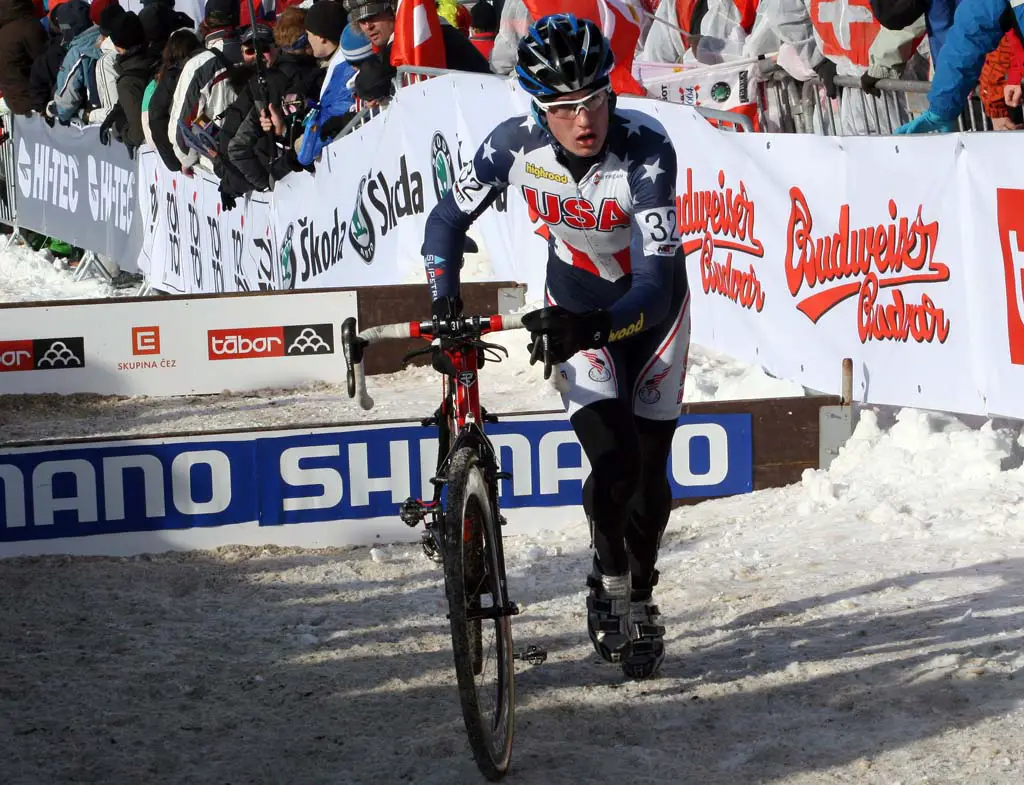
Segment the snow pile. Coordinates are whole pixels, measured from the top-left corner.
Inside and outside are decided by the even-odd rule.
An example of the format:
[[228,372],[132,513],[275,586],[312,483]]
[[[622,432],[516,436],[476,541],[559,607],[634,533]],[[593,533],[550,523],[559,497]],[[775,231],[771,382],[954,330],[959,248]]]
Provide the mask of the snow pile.
[[95,278],[77,282],[73,281],[73,272],[55,268],[54,263],[23,245],[0,251],[0,302],[19,302],[110,297],[114,296],[113,288]]

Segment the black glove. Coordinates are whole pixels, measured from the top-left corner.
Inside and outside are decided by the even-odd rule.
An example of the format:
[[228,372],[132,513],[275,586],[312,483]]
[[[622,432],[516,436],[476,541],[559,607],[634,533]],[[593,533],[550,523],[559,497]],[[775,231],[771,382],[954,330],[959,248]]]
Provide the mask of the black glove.
[[607,344],[611,326],[611,316],[605,311],[598,310],[580,314],[574,314],[556,305],[537,310],[525,315],[522,320],[524,328],[531,332],[531,341],[527,348],[531,351],[531,365],[542,359],[545,364],[545,379],[550,376],[551,366],[565,362],[582,349],[602,347]]
[[835,78],[837,74],[837,67],[834,62],[826,58],[814,68],[815,73],[819,76],[829,98],[834,100],[838,95],[838,89],[835,83]]
[[344,127],[347,121],[344,116],[336,116],[330,118],[321,125],[319,133],[320,140],[326,143],[333,139]]
[[861,76],[861,89],[867,94],[877,97],[881,97],[881,91],[875,86],[882,79],[878,77],[873,77],[866,73]]
[[227,211],[233,210],[236,206],[236,198],[234,195],[227,193],[221,187],[220,191],[221,203],[224,210]]
[[434,322],[448,322],[460,318],[462,314],[463,304],[460,296],[457,295],[438,298],[432,302],[431,311]]
[[125,147],[128,154],[130,160],[134,160],[138,149],[138,145],[134,145],[125,143]]
[[99,128],[99,139],[102,145],[110,145],[110,132],[116,118],[115,112],[111,111],[103,121]]

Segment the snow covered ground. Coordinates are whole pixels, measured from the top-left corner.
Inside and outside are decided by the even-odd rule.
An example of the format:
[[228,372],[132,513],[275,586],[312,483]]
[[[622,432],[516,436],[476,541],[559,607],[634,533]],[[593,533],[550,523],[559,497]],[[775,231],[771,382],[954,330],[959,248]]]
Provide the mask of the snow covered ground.
[[0,251],[0,303],[65,299],[77,299],[115,296],[113,288],[95,278],[75,283],[71,271],[57,269],[41,255],[24,246],[17,246]]
[[[583,513],[572,514],[557,530],[507,540],[510,590],[524,611],[513,623],[518,647],[535,644],[549,650],[546,664],[519,667],[512,783],[869,784],[1019,785],[1024,778],[1024,473],[1019,425],[970,423],[928,412],[863,410],[854,436],[828,471],[809,471],[798,485],[677,509],[666,532],[657,597],[668,628],[668,656],[660,678],[635,684],[592,654],[585,630],[583,579],[590,555]],[[0,561],[0,781],[10,785],[180,783],[471,783],[480,781],[466,743],[454,682],[440,572],[411,545],[328,551],[245,548],[118,559],[45,557]],[[319,388],[300,392],[169,401],[73,399],[58,416],[51,400],[27,399],[0,404],[0,430],[10,438],[338,420],[357,413],[340,390]],[[697,350],[686,396],[691,400],[798,393],[798,389],[711,353]],[[558,399],[518,353],[483,377],[494,410],[553,408]],[[415,369],[370,381],[381,418],[430,408],[435,390],[429,371]]]

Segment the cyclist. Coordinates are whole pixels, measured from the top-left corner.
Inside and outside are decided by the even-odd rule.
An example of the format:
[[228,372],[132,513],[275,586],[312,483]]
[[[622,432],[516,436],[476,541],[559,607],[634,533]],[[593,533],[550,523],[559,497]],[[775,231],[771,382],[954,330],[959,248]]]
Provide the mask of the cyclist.
[[609,43],[595,23],[566,13],[542,17],[519,43],[516,76],[531,100],[531,112],[498,123],[460,174],[456,184],[427,217],[423,250],[435,318],[444,321],[460,315],[459,276],[464,234],[473,221],[510,185],[519,186],[533,213],[548,227],[545,307],[524,317],[524,324],[531,333],[531,361],[556,362],[569,390],[562,396],[573,427],[592,468],[582,493],[595,553],[588,581],[588,632],[596,650],[607,661],[620,663],[627,676],[644,679],[657,671],[664,657],[664,629],[651,593],[659,577],[655,565],[672,500],[665,468],[680,409],[689,342],[689,293],[676,219],[676,154],[665,130],[655,119],[639,111],[616,109],[609,76],[614,63]]

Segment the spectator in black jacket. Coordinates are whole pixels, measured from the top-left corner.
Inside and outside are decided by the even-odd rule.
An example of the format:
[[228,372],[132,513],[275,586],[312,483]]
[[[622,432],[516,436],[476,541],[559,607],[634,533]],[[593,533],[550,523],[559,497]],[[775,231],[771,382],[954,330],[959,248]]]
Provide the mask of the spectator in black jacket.
[[[266,190],[289,173],[301,169],[297,162],[294,147],[295,138],[302,133],[301,123],[308,98],[319,95],[320,83],[324,75],[308,44],[305,32],[305,10],[289,6],[279,17],[274,29],[274,41],[278,49],[272,65],[266,72],[266,92],[263,96],[254,78],[232,109],[240,115],[236,130],[225,140],[223,132],[221,151],[244,179],[244,192],[252,190]],[[258,102],[287,110],[278,114],[286,120],[286,128],[280,139],[262,131]],[[295,133],[289,134],[288,127]]]
[[[31,63],[29,82],[30,105],[32,110],[44,114],[49,103],[53,100],[59,71],[66,53],[66,46],[58,23],[55,19],[59,10],[66,3],[52,10],[50,16],[46,47],[43,53]],[[47,120],[52,121],[52,113]]]
[[32,0],[0,0],[0,91],[11,113],[26,115],[31,114],[32,106],[30,90],[30,76],[33,63],[47,50],[47,35],[39,21],[35,18]]
[[[111,31],[111,39],[118,52],[115,68],[117,79],[118,109],[110,115],[116,117],[113,123],[116,134],[131,152],[143,143],[142,108],[143,95],[157,65],[157,60],[150,53],[145,31],[139,18],[134,12],[128,12],[121,16]],[[104,125],[110,122],[109,116]]]
[[[349,19],[358,23],[373,45],[380,52],[382,63],[389,64],[395,24],[395,7],[390,0],[348,0]],[[489,63],[465,35],[455,28],[442,21],[440,28],[446,51],[446,68],[453,70],[483,73],[491,73]]]
[[166,167],[173,171],[180,171],[180,163],[174,148],[174,142],[168,137],[168,131],[172,99],[182,70],[186,62],[203,46],[196,34],[190,30],[178,30],[171,35],[163,52],[162,63],[158,71],[157,86],[149,104],[149,123],[154,145]]

